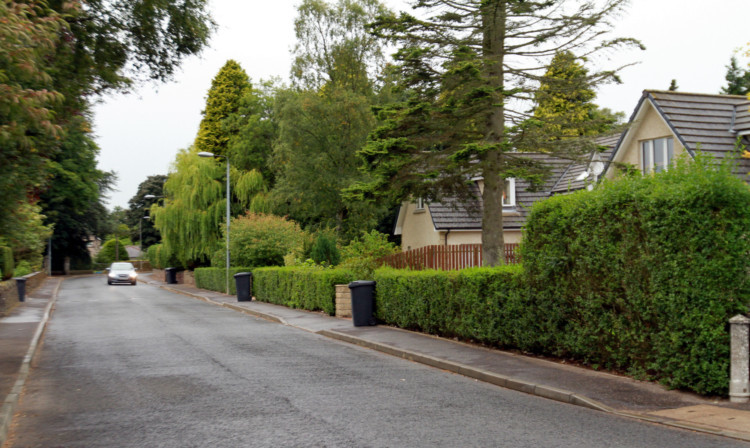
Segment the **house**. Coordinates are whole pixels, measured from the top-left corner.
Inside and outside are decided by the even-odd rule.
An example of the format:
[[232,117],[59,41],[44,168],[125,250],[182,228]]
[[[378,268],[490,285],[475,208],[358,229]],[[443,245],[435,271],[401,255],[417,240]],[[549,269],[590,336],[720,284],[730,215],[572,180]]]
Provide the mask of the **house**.
[[[528,181],[509,179],[506,185],[508,193],[504,203],[504,238],[506,243],[518,243],[521,239],[521,231],[532,204],[550,196],[592,187],[601,178],[614,178],[627,165],[645,173],[668,169],[670,161],[684,153],[693,158],[699,149],[719,159],[739,152],[737,144],[746,145],[750,150],[750,101],[744,96],[701,94],[645,90],[630,119],[628,128],[620,135],[601,138],[597,143],[610,149],[601,153],[593,154],[588,163],[573,163],[541,154],[529,154],[531,158],[543,159],[551,168],[551,173],[542,189],[536,192],[528,191]],[[408,250],[431,245],[481,244],[481,201],[482,179],[476,179],[474,199],[461,201],[454,198],[429,203],[419,200],[402,203],[394,231],[402,236],[402,249]],[[750,180],[750,159],[740,157],[736,171],[744,180]]]
[[[605,165],[602,178],[615,178],[625,164],[644,172],[657,172],[667,168],[673,159],[683,154],[693,157],[698,149],[719,159],[742,152],[737,145],[750,146],[750,100],[744,96],[712,94],[697,94],[666,91],[645,90],[631,117],[628,129],[623,133]],[[736,172],[746,181],[750,172],[750,159],[739,158]]]
[[[428,202],[419,199],[402,202],[394,229],[394,234],[402,236],[402,247],[404,251],[426,246],[441,245],[481,244],[481,227],[483,179],[477,177],[472,185],[473,198],[460,200],[456,198],[446,198],[440,201]],[[503,205],[504,239],[506,244],[518,244],[521,239],[521,230],[532,204],[550,196],[584,188],[595,179],[595,175],[589,175],[588,170],[592,168],[601,171],[619,137],[616,135],[599,139],[597,143],[610,149],[603,153],[593,155],[588,163],[573,162],[537,153],[524,154],[525,157],[545,162],[550,168],[550,174],[543,186],[534,192],[529,190],[529,182],[519,179],[506,179],[506,194]]]

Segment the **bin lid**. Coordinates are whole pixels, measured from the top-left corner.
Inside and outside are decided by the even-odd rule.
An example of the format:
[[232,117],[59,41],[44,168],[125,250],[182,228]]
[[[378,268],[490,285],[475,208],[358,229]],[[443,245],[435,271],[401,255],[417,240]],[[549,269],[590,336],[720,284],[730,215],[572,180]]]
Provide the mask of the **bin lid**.
[[373,286],[377,283],[375,281],[363,280],[352,281],[349,285],[348,284],[349,288],[353,288],[365,286]]
[[250,272],[239,272],[241,273],[237,273],[232,277],[236,278],[241,277],[252,276],[252,273]]
[[14,280],[16,280],[18,282],[26,282],[27,280],[27,278],[23,277],[15,277]]

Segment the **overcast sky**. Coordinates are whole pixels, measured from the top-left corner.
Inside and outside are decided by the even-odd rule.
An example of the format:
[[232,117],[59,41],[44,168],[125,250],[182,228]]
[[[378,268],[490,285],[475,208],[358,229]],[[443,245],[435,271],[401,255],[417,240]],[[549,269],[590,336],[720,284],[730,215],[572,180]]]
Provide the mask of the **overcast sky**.
[[[109,208],[117,206],[127,208],[127,202],[137,191],[138,185],[150,175],[167,174],[178,151],[189,146],[195,138],[211,80],[229,58],[238,61],[253,81],[275,77],[287,80],[291,62],[290,50],[294,43],[293,23],[298,0],[211,0],[212,14],[219,27],[208,48],[201,56],[187,59],[172,83],[160,85],[145,85],[128,95],[108,96],[94,110],[95,135],[100,148],[99,169],[118,173],[116,191],[110,193]],[[638,38],[646,45],[647,51],[631,51],[610,55],[609,67],[635,62],[639,63],[620,72],[623,84],[603,87],[599,90],[596,102],[601,106],[630,115],[644,89],[667,89],[672,79],[676,79],[681,92],[717,93],[725,83],[726,66],[737,49],[750,42],[747,19],[750,14],[750,0],[632,0],[627,14],[618,20],[614,35]],[[385,0],[386,4],[397,10],[407,10],[409,1],[405,0]],[[747,67],[748,58],[740,57],[740,61]]]

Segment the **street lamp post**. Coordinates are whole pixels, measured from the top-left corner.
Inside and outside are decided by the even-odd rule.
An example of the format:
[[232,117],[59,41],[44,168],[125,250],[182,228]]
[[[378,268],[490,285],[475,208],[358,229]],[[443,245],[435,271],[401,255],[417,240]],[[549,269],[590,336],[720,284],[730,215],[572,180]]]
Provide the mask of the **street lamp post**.
[[205,158],[224,158],[226,161],[226,243],[226,293],[228,296],[230,292],[229,288],[230,250],[230,197],[231,199],[230,190],[230,162],[228,157],[208,152],[199,152],[198,155]]

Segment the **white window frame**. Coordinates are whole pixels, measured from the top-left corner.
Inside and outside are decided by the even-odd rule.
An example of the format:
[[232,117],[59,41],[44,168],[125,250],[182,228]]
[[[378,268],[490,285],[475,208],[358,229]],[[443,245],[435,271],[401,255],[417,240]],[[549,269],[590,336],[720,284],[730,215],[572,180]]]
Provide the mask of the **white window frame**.
[[504,194],[502,202],[502,207],[514,207],[516,204],[516,197],[515,178],[506,178],[505,183]]
[[[641,163],[641,168],[643,173],[659,172],[663,170],[668,170],[670,165],[674,159],[674,141],[673,137],[664,137],[660,138],[640,141],[639,147]],[[663,141],[662,149],[661,149],[663,165],[655,165],[655,141]]]
[[415,202],[415,211],[424,211],[425,209],[425,202],[423,198],[422,197],[418,197]]

